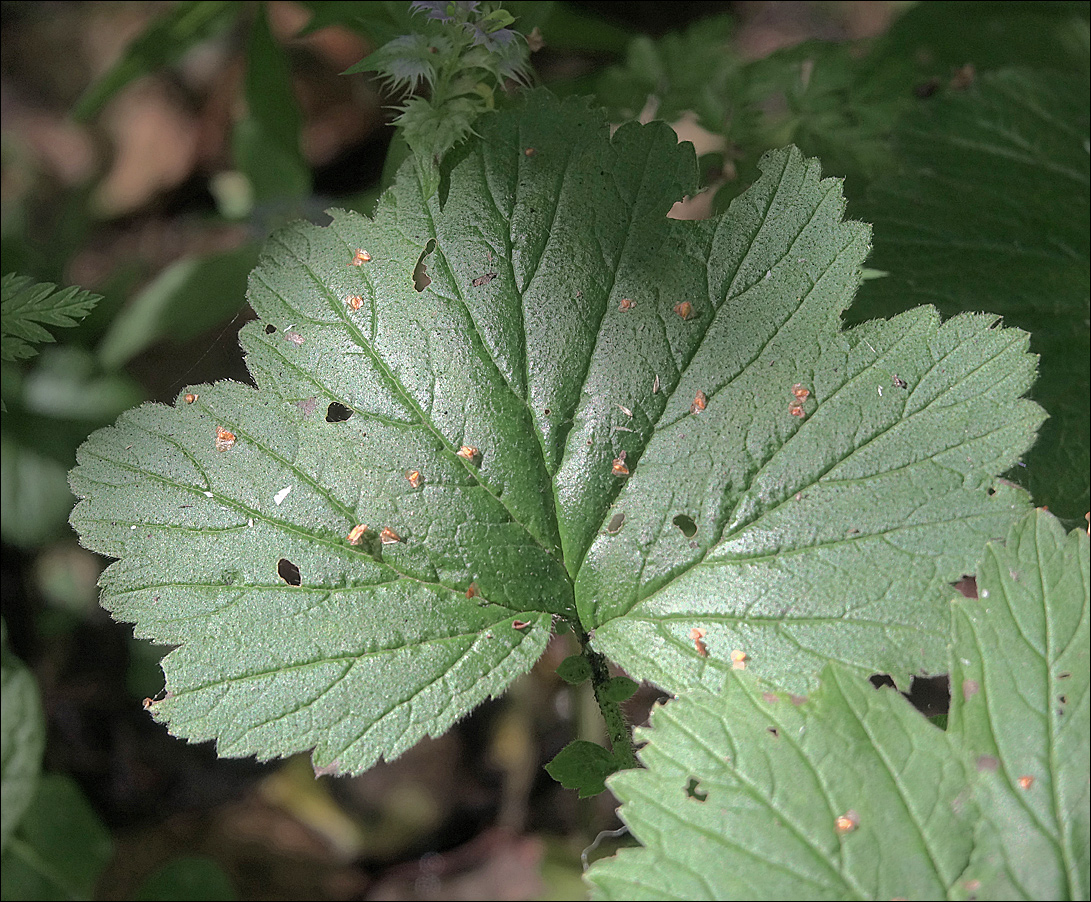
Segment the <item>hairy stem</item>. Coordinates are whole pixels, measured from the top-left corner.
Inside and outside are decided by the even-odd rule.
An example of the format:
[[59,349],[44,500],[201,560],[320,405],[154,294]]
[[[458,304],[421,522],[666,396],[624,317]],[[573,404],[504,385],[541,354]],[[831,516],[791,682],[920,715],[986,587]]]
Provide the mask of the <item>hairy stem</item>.
[[635,768],[639,766],[636,758],[631,732],[621,709],[620,703],[607,698],[605,693],[606,687],[611,680],[606,657],[590,648],[590,636],[580,630],[578,636],[582,652],[591,667],[591,679],[595,697],[606,725],[612,751],[620,769]]

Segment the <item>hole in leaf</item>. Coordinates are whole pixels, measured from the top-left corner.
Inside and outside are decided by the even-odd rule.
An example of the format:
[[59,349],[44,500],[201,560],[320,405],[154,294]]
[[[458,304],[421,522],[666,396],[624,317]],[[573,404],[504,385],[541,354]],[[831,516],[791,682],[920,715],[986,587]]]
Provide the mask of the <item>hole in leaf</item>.
[[276,327],[271,324],[267,324],[265,328],[265,334],[272,334],[276,332]]
[[621,529],[625,519],[625,513],[617,513],[610,520],[606,527],[606,531],[611,535],[617,534]]
[[344,422],[352,416],[352,409],[338,402],[331,402],[327,409],[327,413],[325,418],[327,422],[332,423]]
[[707,799],[708,795],[707,791],[702,791],[699,789],[700,783],[696,778],[690,778],[686,790],[687,797],[703,802]]
[[694,520],[690,517],[684,514],[679,514],[673,518],[673,523],[683,534],[687,538],[691,538],[697,533],[697,526]]
[[435,239],[430,239],[419,257],[412,274],[413,282],[415,290],[419,292],[423,291],[431,284],[432,280],[427,274],[425,261],[426,257],[434,251],[436,244]]
[[284,558],[278,560],[277,571],[279,576],[288,584],[294,586],[301,586],[301,576],[299,568],[292,562]]
[[775,739],[779,739],[779,732],[778,728],[774,727],[768,727],[767,730]]

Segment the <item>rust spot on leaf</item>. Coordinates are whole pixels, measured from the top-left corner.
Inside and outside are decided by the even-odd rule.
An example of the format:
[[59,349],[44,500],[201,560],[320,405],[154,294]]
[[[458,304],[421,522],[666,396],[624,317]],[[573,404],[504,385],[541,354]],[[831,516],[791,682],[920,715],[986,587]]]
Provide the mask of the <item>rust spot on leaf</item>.
[[694,314],[694,309],[692,303],[688,301],[683,301],[673,307],[673,311],[683,320],[688,320],[692,318]]
[[352,528],[352,529],[346,538],[349,544],[356,546],[362,542],[364,536],[368,529],[367,524],[358,524]]
[[835,821],[835,827],[838,834],[843,835],[850,833],[857,829],[859,825],[859,816],[855,811],[851,809],[844,814],[837,817]]
[[402,538],[399,534],[389,527],[384,527],[380,533],[380,541],[384,544],[394,544],[402,541]]
[[231,449],[236,443],[236,437],[234,433],[229,431],[223,427],[217,426],[215,445],[216,450],[220,452],[225,452]]
[[476,464],[480,457],[480,452],[477,447],[465,445],[461,445],[456,455],[472,463]]
[[730,658],[732,665],[732,669],[737,670],[744,670],[747,665],[748,656],[746,652],[738,649],[731,651]]
[[351,295],[346,299],[346,303],[353,311],[359,310],[363,303],[363,298],[358,295]]
[[404,475],[407,480],[413,488],[418,488],[422,483],[422,476],[419,469],[408,469]]
[[690,630],[690,637],[694,642],[697,653],[702,657],[707,657],[707,646],[703,640],[707,633],[705,629],[699,627],[695,627]]
[[698,390],[690,407],[690,413],[697,413],[706,409],[707,403],[707,396],[703,391]]
[[620,300],[618,308],[621,311],[628,311],[635,308],[635,303],[632,299],[624,298]]
[[530,626],[531,622],[529,621],[513,620],[512,627],[517,630],[523,630]]
[[630,471],[628,467],[625,463],[626,452],[622,451],[617,458],[612,461],[612,471],[613,475],[621,477],[630,475]]
[[371,261],[372,257],[366,250],[357,248],[349,265],[352,266],[360,266],[365,263]]
[[185,404],[192,404],[197,400],[199,396],[194,393],[186,393],[184,397]]

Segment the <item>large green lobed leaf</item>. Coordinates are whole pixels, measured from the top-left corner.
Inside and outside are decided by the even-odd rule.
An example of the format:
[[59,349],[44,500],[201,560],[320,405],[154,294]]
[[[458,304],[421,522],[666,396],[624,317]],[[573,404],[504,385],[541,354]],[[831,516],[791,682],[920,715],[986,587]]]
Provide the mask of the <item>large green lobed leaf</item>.
[[71,517],[87,545],[119,560],[103,575],[103,603],[144,637],[178,647],[164,659],[168,693],[152,710],[180,736],[218,739],[221,754],[270,756],[313,748],[316,767],[356,772],[442,730],[530,667],[544,649],[554,616],[569,620],[634,676],[674,687],[721,684],[735,648],[747,651],[752,668],[788,686],[806,686],[828,655],[862,671],[904,675],[944,665],[945,584],[970,571],[986,539],[1002,535],[1027,504],[1024,494],[993,479],[1031,443],[1042,412],[1020,397],[1035,375],[1024,335],[980,314],[943,323],[928,308],[842,334],[839,318],[857,286],[868,237],[866,226],[842,222],[841,188],[791,148],[768,155],[761,180],[719,220],[695,223],[665,218],[695,180],[694,156],[662,122],[609,131],[600,113],[535,92],[521,109],[483,118],[480,138],[451,153],[439,193],[427,199],[410,161],[370,219],[336,210],[328,227],[297,224],[274,235],[250,281],[249,301],[261,318],[240,333],[256,388],[229,383],[189,388],[173,407],[145,405],[89,439],[71,481],[81,501]]

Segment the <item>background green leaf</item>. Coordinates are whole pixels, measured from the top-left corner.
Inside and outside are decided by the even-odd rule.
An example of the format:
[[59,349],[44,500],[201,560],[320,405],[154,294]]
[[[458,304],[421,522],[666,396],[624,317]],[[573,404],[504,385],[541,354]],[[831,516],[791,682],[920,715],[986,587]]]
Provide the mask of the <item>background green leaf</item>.
[[166,268],[134,297],[111,321],[109,329],[98,346],[98,356],[102,366],[109,370],[117,369],[155,343],[166,339],[177,342],[193,338],[221,323],[229,321],[240,310],[248,276],[258,259],[258,245],[249,243],[240,247],[219,253],[184,258]]
[[29,899],[74,900],[92,898],[96,881],[113,853],[113,843],[109,834],[74,781],[66,776],[46,775],[40,781],[33,801],[4,852],[0,869],[0,885],[4,899]]
[[7,627],[5,622],[0,647],[0,695],[4,708],[0,734],[0,853],[6,850],[10,839],[37,791],[45,742],[45,721],[36,680],[33,675],[10,649],[7,640]]
[[1089,697],[1089,559],[1088,533],[1077,528],[1066,536],[1057,518],[1039,510],[1012,530],[1004,543],[989,544],[977,581],[978,599],[960,599],[955,606],[950,729],[980,773],[982,805],[987,816],[981,821],[978,853],[969,876],[981,881],[983,898],[1080,899],[1089,895],[1089,773],[1091,769]]
[[237,14],[239,5],[225,0],[186,0],[167,8],[166,14],[152,23],[126,50],[121,58],[106,75],[89,87],[72,112],[75,118],[85,121],[90,119],[123,88],[131,82],[177,60],[189,48],[225,27]]
[[39,283],[30,277],[13,274],[4,275],[0,288],[0,309],[3,315],[0,333],[0,360],[9,361],[31,357],[38,352],[32,345],[54,341],[53,335],[43,326],[70,327],[86,316],[101,298],[97,295],[77,287],[61,289],[50,283]]
[[1070,525],[1081,519],[1089,504],[1091,425],[1087,400],[1091,385],[1091,345],[1088,321],[1091,286],[1091,233],[1087,213],[1091,199],[1089,160],[1089,91],[1087,78],[1009,70],[984,76],[967,91],[933,98],[897,128],[895,142],[902,169],[874,183],[860,212],[875,225],[875,249],[868,263],[890,275],[866,283],[849,315],[853,321],[888,315],[921,303],[935,304],[945,315],[984,308],[1031,333],[1031,349],[1041,354],[1041,376],[1032,394],[1050,414],[1038,443],[1013,477]]
[[[275,201],[298,200],[311,194],[311,171],[303,155],[301,144],[302,115],[295,97],[289,64],[285,51],[271,34],[266,9],[262,3],[252,26],[247,54],[245,89],[247,114],[234,126],[232,146],[236,167],[248,177],[254,203],[267,205]],[[224,296],[239,297],[236,292],[223,291]]]

